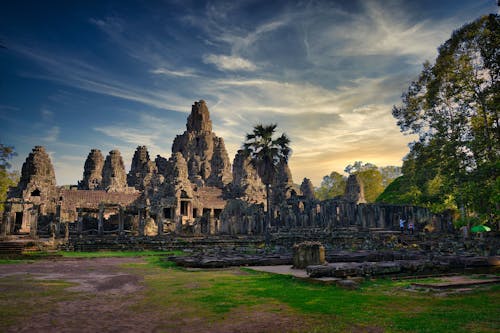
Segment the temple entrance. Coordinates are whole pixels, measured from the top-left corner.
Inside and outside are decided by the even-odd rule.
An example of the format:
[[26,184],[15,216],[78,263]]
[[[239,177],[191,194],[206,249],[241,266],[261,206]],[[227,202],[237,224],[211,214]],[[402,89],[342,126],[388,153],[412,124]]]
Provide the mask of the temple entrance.
[[19,231],[21,228],[23,220],[23,212],[16,212],[15,215],[14,232],[15,233],[19,232]]
[[164,208],[163,211],[164,218],[168,219],[172,219],[172,208],[168,207],[169,208]]
[[189,202],[187,201],[181,200],[181,215],[184,216],[188,216],[188,206]]

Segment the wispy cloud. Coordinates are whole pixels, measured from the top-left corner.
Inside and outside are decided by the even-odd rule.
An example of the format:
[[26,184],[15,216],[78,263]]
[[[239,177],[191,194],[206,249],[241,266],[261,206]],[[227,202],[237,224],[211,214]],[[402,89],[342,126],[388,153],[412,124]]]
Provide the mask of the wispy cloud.
[[164,68],[159,68],[157,69],[151,70],[151,73],[177,77],[198,77],[200,76],[196,74],[191,70],[181,71],[171,70]]
[[203,61],[208,64],[213,64],[220,70],[239,71],[243,70],[244,71],[253,71],[257,70],[257,66],[248,60],[237,56],[230,56],[222,55],[208,54],[203,57]]

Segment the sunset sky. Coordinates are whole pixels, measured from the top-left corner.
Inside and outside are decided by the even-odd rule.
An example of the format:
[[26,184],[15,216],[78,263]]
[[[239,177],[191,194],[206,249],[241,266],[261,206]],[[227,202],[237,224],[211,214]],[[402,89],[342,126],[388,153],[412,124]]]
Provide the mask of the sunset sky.
[[317,187],[323,176],[334,170],[341,172],[347,164],[360,160],[378,165],[401,165],[411,138],[401,135],[391,112],[392,106],[399,103],[401,94],[420,71],[425,60],[433,61],[437,54],[437,47],[450,37],[452,31],[482,15],[497,11],[496,0],[442,1],[174,1],[20,1],[2,2],[0,13],[0,63],[0,143],[15,146],[18,156],[14,159],[13,168],[18,170],[34,145],[44,145],[50,153],[59,185],[76,183],[82,177],[84,161],[91,148],[100,148],[105,156],[111,149],[120,149],[128,170],[135,147],[146,144],[153,160],[157,154],[169,157],[173,138],[184,131],[187,117],[194,101],[203,99],[207,102],[216,134],[224,138],[231,162],[246,133],[257,123],[277,123],[279,133],[286,132],[292,140],[291,168],[296,184],[308,176]]

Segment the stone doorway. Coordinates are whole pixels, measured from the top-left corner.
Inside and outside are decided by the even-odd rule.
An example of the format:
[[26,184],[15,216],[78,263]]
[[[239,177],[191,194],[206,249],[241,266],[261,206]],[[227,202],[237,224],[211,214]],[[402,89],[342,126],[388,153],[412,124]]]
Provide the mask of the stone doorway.
[[23,219],[23,212],[16,212],[15,215],[14,232],[15,233],[19,232],[20,228],[21,230]]

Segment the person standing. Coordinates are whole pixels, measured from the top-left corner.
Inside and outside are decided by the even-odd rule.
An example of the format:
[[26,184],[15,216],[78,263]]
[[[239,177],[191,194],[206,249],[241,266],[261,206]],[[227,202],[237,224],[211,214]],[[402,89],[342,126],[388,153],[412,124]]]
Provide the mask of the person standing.
[[403,232],[404,234],[404,226],[405,222],[403,218],[400,218],[399,223],[400,229],[402,234]]
[[408,228],[409,234],[413,235],[414,231],[414,225],[412,221],[410,221],[408,225]]

